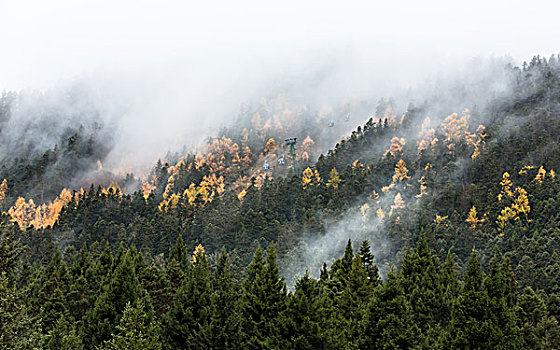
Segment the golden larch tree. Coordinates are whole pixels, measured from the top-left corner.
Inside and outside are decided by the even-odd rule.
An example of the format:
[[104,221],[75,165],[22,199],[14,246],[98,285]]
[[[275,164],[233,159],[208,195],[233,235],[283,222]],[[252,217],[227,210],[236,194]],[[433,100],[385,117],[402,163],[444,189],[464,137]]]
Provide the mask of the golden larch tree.
[[313,170],[312,172],[311,168],[307,167],[303,172],[302,177],[302,184],[303,188],[307,188],[307,186],[311,184],[313,180],[313,175],[314,177]]
[[276,143],[274,139],[272,138],[270,138],[267,142],[264,149],[264,153],[266,154],[272,152],[276,149]]
[[402,153],[404,147],[406,143],[405,139],[403,138],[394,137],[391,139],[391,143],[389,149],[385,152],[385,156],[389,154],[393,155],[391,156],[396,156]]
[[393,183],[398,183],[410,178],[410,176],[408,176],[408,170],[406,167],[406,163],[401,158],[397,163],[394,170],[393,181]]
[[205,255],[205,251],[204,247],[200,244],[198,244],[195,248],[194,252],[193,250],[192,261],[194,263],[196,263],[197,256],[201,256]]
[[468,222],[469,223],[471,228],[474,229],[478,226],[477,225],[485,221],[485,219],[481,218],[479,220],[478,215],[475,205],[469,210],[468,218],[467,216],[466,222]]
[[338,189],[339,185],[341,182],[341,180],[339,174],[336,169],[337,168],[333,168],[330,172],[330,178],[327,183],[327,187],[331,187],[335,189]]
[[501,192],[498,196],[498,201],[502,201],[505,197],[510,197],[510,198],[514,196],[514,194],[512,191],[512,187],[513,185],[511,179],[510,181],[510,176],[508,172],[504,172],[502,179],[500,183],[501,187],[502,187]]
[[30,226],[31,222],[35,219],[36,210],[36,206],[32,199],[30,199],[27,201],[22,197],[18,197],[15,203],[8,211],[8,213],[11,217],[11,221],[17,223],[20,229],[25,229]]
[[6,198],[8,191],[8,184],[6,179],[4,179],[0,185],[0,213],[3,209],[4,207],[4,199]]
[[542,166],[541,166],[538,171],[536,176],[534,180],[535,181],[540,185],[542,185],[544,178],[545,180],[546,175],[546,171],[544,167]]

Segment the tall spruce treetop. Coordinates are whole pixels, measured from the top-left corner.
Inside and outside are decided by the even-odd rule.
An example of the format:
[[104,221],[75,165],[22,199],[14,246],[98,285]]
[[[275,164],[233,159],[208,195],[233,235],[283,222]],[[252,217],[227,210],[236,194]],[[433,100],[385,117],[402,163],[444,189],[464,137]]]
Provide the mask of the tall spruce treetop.
[[368,281],[375,287],[380,283],[379,270],[375,262],[374,256],[371,251],[369,240],[364,239],[360,246],[359,253],[362,263],[363,268],[366,273],[368,277]]
[[225,248],[222,248],[214,276],[213,291],[211,297],[211,302],[212,312],[209,327],[206,328],[204,336],[209,340],[209,348],[216,349],[243,349],[243,335],[241,331],[242,321],[239,298],[239,294],[236,288],[236,284],[230,274],[228,256]]
[[99,345],[104,341],[109,339],[114,328],[118,323],[126,305],[130,302],[135,302],[142,294],[142,288],[136,276],[134,260],[130,249],[125,255],[106,284],[102,288],[102,293],[97,299],[93,308],[88,311],[84,317],[82,324],[81,333],[85,348],[93,348]]
[[482,286],[483,278],[479,259],[478,259],[475,248],[473,248],[471,255],[468,261],[463,283],[462,290],[463,293],[469,291],[477,292],[481,290]]
[[23,248],[20,247],[19,240],[14,240],[13,234],[11,230],[2,228],[0,232],[5,233],[3,237],[0,244],[0,273],[5,273],[5,278],[9,278],[9,282],[14,282],[16,275],[17,267],[19,263],[20,255],[22,252]]

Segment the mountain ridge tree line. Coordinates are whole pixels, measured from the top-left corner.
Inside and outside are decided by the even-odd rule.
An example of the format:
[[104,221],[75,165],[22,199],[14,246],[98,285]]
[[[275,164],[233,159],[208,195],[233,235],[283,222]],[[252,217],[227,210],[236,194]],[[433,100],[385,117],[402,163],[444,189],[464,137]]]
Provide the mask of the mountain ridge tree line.
[[[450,114],[437,125],[428,120],[429,102],[409,107],[399,120],[388,102],[380,101],[376,115],[345,138],[313,164],[321,132],[301,127],[301,119],[283,125],[274,112],[265,108],[242,118],[249,119],[209,140],[207,151],[158,163],[143,183],[129,175],[126,181],[138,183],[138,190],[126,195],[118,184],[75,191],[63,190],[52,202],[38,205],[14,191],[29,178],[16,167],[3,166],[0,193],[2,235],[17,257],[20,250],[13,240],[26,247],[26,259],[10,258],[3,273],[3,294],[15,323],[5,334],[30,329],[29,339],[42,345],[64,342],[71,348],[118,347],[136,341],[144,347],[225,348],[438,348],[557,348],[556,294],[560,286],[558,213],[559,187],[555,171],[560,165],[558,154],[560,71],[557,61],[536,58],[527,66],[511,69],[513,96],[492,100],[487,108]],[[309,247],[307,237],[328,237],[333,222],[343,221],[354,211],[359,219],[348,234],[369,238],[371,247],[356,256],[350,248],[342,259],[329,258],[323,269],[303,265]],[[303,169],[301,177],[289,175],[291,160],[279,143],[285,134],[301,128],[297,158]],[[237,298],[249,304],[226,316],[224,305],[234,305]],[[531,320],[520,310],[530,305],[541,305]],[[77,262],[95,259],[79,268],[85,271],[68,273]],[[267,255],[258,246],[275,246]],[[80,291],[71,291],[70,286],[79,280]],[[41,329],[27,326],[41,319]],[[377,240],[381,236],[391,243],[386,247]],[[26,174],[35,173],[34,165],[28,165]],[[203,318],[207,328],[196,329]],[[195,261],[188,253],[196,248]],[[275,166],[266,170],[264,162]],[[464,270],[462,281],[456,276]],[[33,347],[31,343],[16,346]]]

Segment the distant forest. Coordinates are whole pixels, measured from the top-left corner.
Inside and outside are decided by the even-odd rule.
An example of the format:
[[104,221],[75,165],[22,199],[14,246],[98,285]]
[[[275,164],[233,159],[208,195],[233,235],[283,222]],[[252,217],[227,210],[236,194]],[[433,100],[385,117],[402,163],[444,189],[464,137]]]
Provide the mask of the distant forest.
[[[278,96],[242,108],[234,125],[215,132],[199,153],[171,153],[156,162],[148,174],[117,175],[102,169],[117,135],[99,119],[100,111],[46,108],[23,127],[13,129],[21,110],[21,93],[3,93],[0,99],[0,212],[0,349],[560,349],[560,181],[556,173],[560,168],[560,64],[556,55],[548,59],[537,57],[519,67],[503,67],[504,90],[487,94],[484,105],[469,105],[468,96],[494,87],[492,80],[446,86],[425,100],[412,102],[402,112],[391,98],[315,111]],[[76,94],[67,98],[79,109],[85,97]],[[367,120],[348,133],[359,114]],[[448,103],[450,96],[466,105]],[[297,138],[292,151],[288,138]]]

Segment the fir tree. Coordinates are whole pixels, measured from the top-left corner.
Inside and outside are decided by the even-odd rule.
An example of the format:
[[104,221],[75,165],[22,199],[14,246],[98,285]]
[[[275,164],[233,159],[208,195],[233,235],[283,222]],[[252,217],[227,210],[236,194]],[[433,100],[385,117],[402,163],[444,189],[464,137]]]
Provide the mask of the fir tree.
[[244,345],[243,340],[243,335],[241,331],[242,321],[239,299],[240,296],[236,289],[236,284],[230,275],[228,257],[224,247],[219,257],[218,264],[214,276],[214,281],[213,292],[211,296],[212,313],[209,326],[205,332],[205,336],[208,341],[209,348],[214,349],[242,349]]
[[115,332],[110,340],[104,343],[101,349],[114,350],[126,349],[135,350],[158,350],[162,349],[162,345],[159,339],[158,330],[158,326],[149,316],[145,310],[144,302],[140,299],[134,307],[130,302],[127,303],[120,321],[116,328]]
[[392,273],[390,273],[385,283],[377,289],[366,309],[364,318],[362,323],[359,349],[412,349],[416,343],[418,330],[413,321],[411,308],[404,294],[399,278]]
[[135,300],[144,294],[137,278],[134,263],[134,253],[130,249],[125,255],[106,284],[103,286],[102,293],[97,299],[93,308],[86,313],[82,322],[80,333],[85,347],[90,348],[100,345],[104,341],[109,339],[114,328],[118,324],[127,303],[137,301]]
[[379,271],[377,266],[373,255],[371,251],[369,240],[364,239],[360,245],[359,254],[362,262],[363,268],[368,277],[368,281],[375,287],[380,283]]

